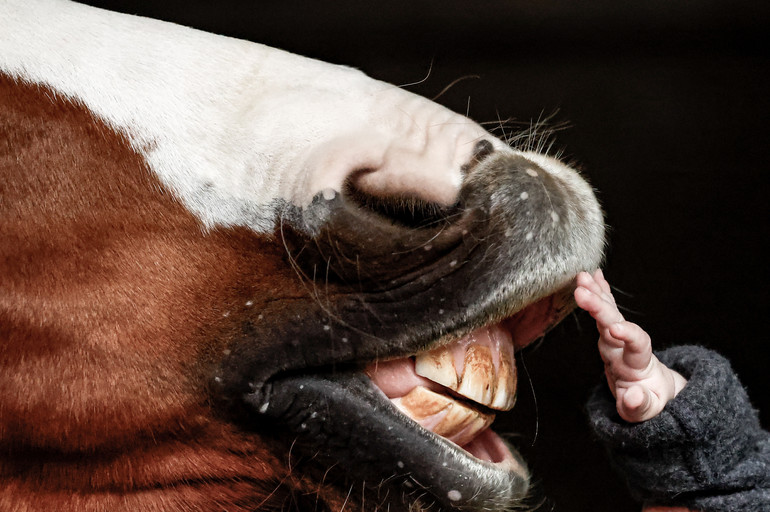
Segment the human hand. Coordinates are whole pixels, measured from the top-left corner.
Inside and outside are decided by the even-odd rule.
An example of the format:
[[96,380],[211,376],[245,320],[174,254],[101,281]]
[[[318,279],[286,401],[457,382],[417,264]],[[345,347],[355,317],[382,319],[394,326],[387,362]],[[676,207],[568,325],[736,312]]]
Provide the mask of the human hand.
[[650,336],[639,326],[624,319],[617,307],[609,285],[599,269],[592,275],[584,271],[578,275],[574,296],[579,307],[589,312],[596,322],[599,335],[598,348],[605,365],[605,372],[610,389],[615,397],[618,413],[625,420],[631,422],[639,422],[648,420],[658,415],[663,409],[667,402],[674,398],[686,384],[687,380],[677,372],[663,365],[652,353]]

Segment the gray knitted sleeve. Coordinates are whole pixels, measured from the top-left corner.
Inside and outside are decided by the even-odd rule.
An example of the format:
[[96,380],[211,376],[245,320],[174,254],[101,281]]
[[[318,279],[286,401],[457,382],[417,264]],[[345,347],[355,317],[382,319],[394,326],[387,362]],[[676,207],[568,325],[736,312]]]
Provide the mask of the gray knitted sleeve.
[[588,411],[593,429],[608,449],[613,462],[625,476],[633,495],[647,505],[676,505],[706,512],[770,512],[770,433],[761,429],[757,413],[750,404],[747,394],[725,358],[703,347],[683,346],[669,349],[656,354],[662,362],[688,379],[688,384],[675,399],[668,403],[660,415],[646,422],[634,424],[623,421],[616,412],[614,399],[605,384],[593,392],[588,404]]

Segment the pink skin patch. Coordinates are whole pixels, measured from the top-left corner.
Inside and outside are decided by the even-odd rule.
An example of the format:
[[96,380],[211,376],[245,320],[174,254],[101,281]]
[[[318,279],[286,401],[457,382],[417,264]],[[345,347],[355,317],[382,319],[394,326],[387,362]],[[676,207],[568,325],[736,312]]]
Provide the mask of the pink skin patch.
[[499,324],[480,328],[450,345],[450,350],[452,354],[457,374],[462,375],[463,373],[467,348],[471,345],[489,348],[491,354],[495,370],[499,369],[500,363],[500,351],[512,352],[513,346],[510,333]]
[[551,295],[539,300],[500,323],[509,331],[515,349],[518,350],[525,347],[544,335],[548,328],[559,320],[562,312],[563,307],[556,298],[556,295]]
[[495,463],[506,462],[504,461],[515,460],[511,455],[510,451],[500,437],[490,429],[486,429],[474,439],[462,447],[476,457],[482,460],[486,460]]

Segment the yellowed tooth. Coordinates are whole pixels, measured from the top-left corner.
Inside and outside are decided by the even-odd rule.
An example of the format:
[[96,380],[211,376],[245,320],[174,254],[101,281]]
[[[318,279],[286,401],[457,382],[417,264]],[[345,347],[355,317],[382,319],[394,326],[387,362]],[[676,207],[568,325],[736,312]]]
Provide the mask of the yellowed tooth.
[[422,386],[417,386],[406,395],[392,401],[403,411],[413,419],[419,422],[432,417],[453,406],[455,401],[444,395],[429,390]]
[[415,370],[418,375],[438,383],[452,390],[456,390],[458,385],[458,379],[454,364],[453,356],[449,350],[444,346],[417,355],[415,359]]
[[392,400],[403,412],[424,427],[462,446],[471,440],[480,432],[491,424],[495,416],[483,414],[447,396],[429,390],[419,385],[405,396]]
[[513,407],[516,397],[516,370],[512,347],[500,347],[498,368],[495,368],[492,351],[487,345],[471,344],[465,350],[462,378],[458,378],[452,352],[446,345],[415,356],[415,371],[419,375],[448,388],[469,399],[497,410],[508,410]]
[[505,351],[501,351],[499,366],[497,372],[497,383],[493,399],[489,407],[499,410],[510,410],[514,406],[516,399],[516,389],[517,385],[516,368],[512,353]]
[[434,432],[452,441],[461,446],[469,442],[480,432],[491,424],[494,419],[494,415],[484,415],[457,402],[448,410],[446,415],[443,420],[434,427]]
[[461,377],[457,393],[479,403],[486,405],[490,404],[495,393],[496,384],[494,363],[491,351],[488,347],[477,345],[470,345],[466,351],[462,379]]

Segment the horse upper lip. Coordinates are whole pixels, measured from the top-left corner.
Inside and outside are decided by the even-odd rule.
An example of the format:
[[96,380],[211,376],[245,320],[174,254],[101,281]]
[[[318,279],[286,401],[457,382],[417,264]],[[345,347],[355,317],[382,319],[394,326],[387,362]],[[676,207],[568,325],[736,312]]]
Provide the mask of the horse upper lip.
[[281,430],[291,433],[291,441],[298,451],[313,453],[318,462],[355,468],[356,475],[368,481],[385,479],[394,484],[403,483],[405,489],[418,488],[429,492],[436,499],[449,506],[473,507],[483,505],[497,510],[525,497],[528,487],[528,472],[517,453],[508,449],[497,435],[488,430],[473,435],[463,449],[446,438],[420,426],[403,413],[361,372],[335,370],[331,372],[305,375],[290,375],[272,380],[268,395],[247,395],[244,400],[265,415],[280,420]]

